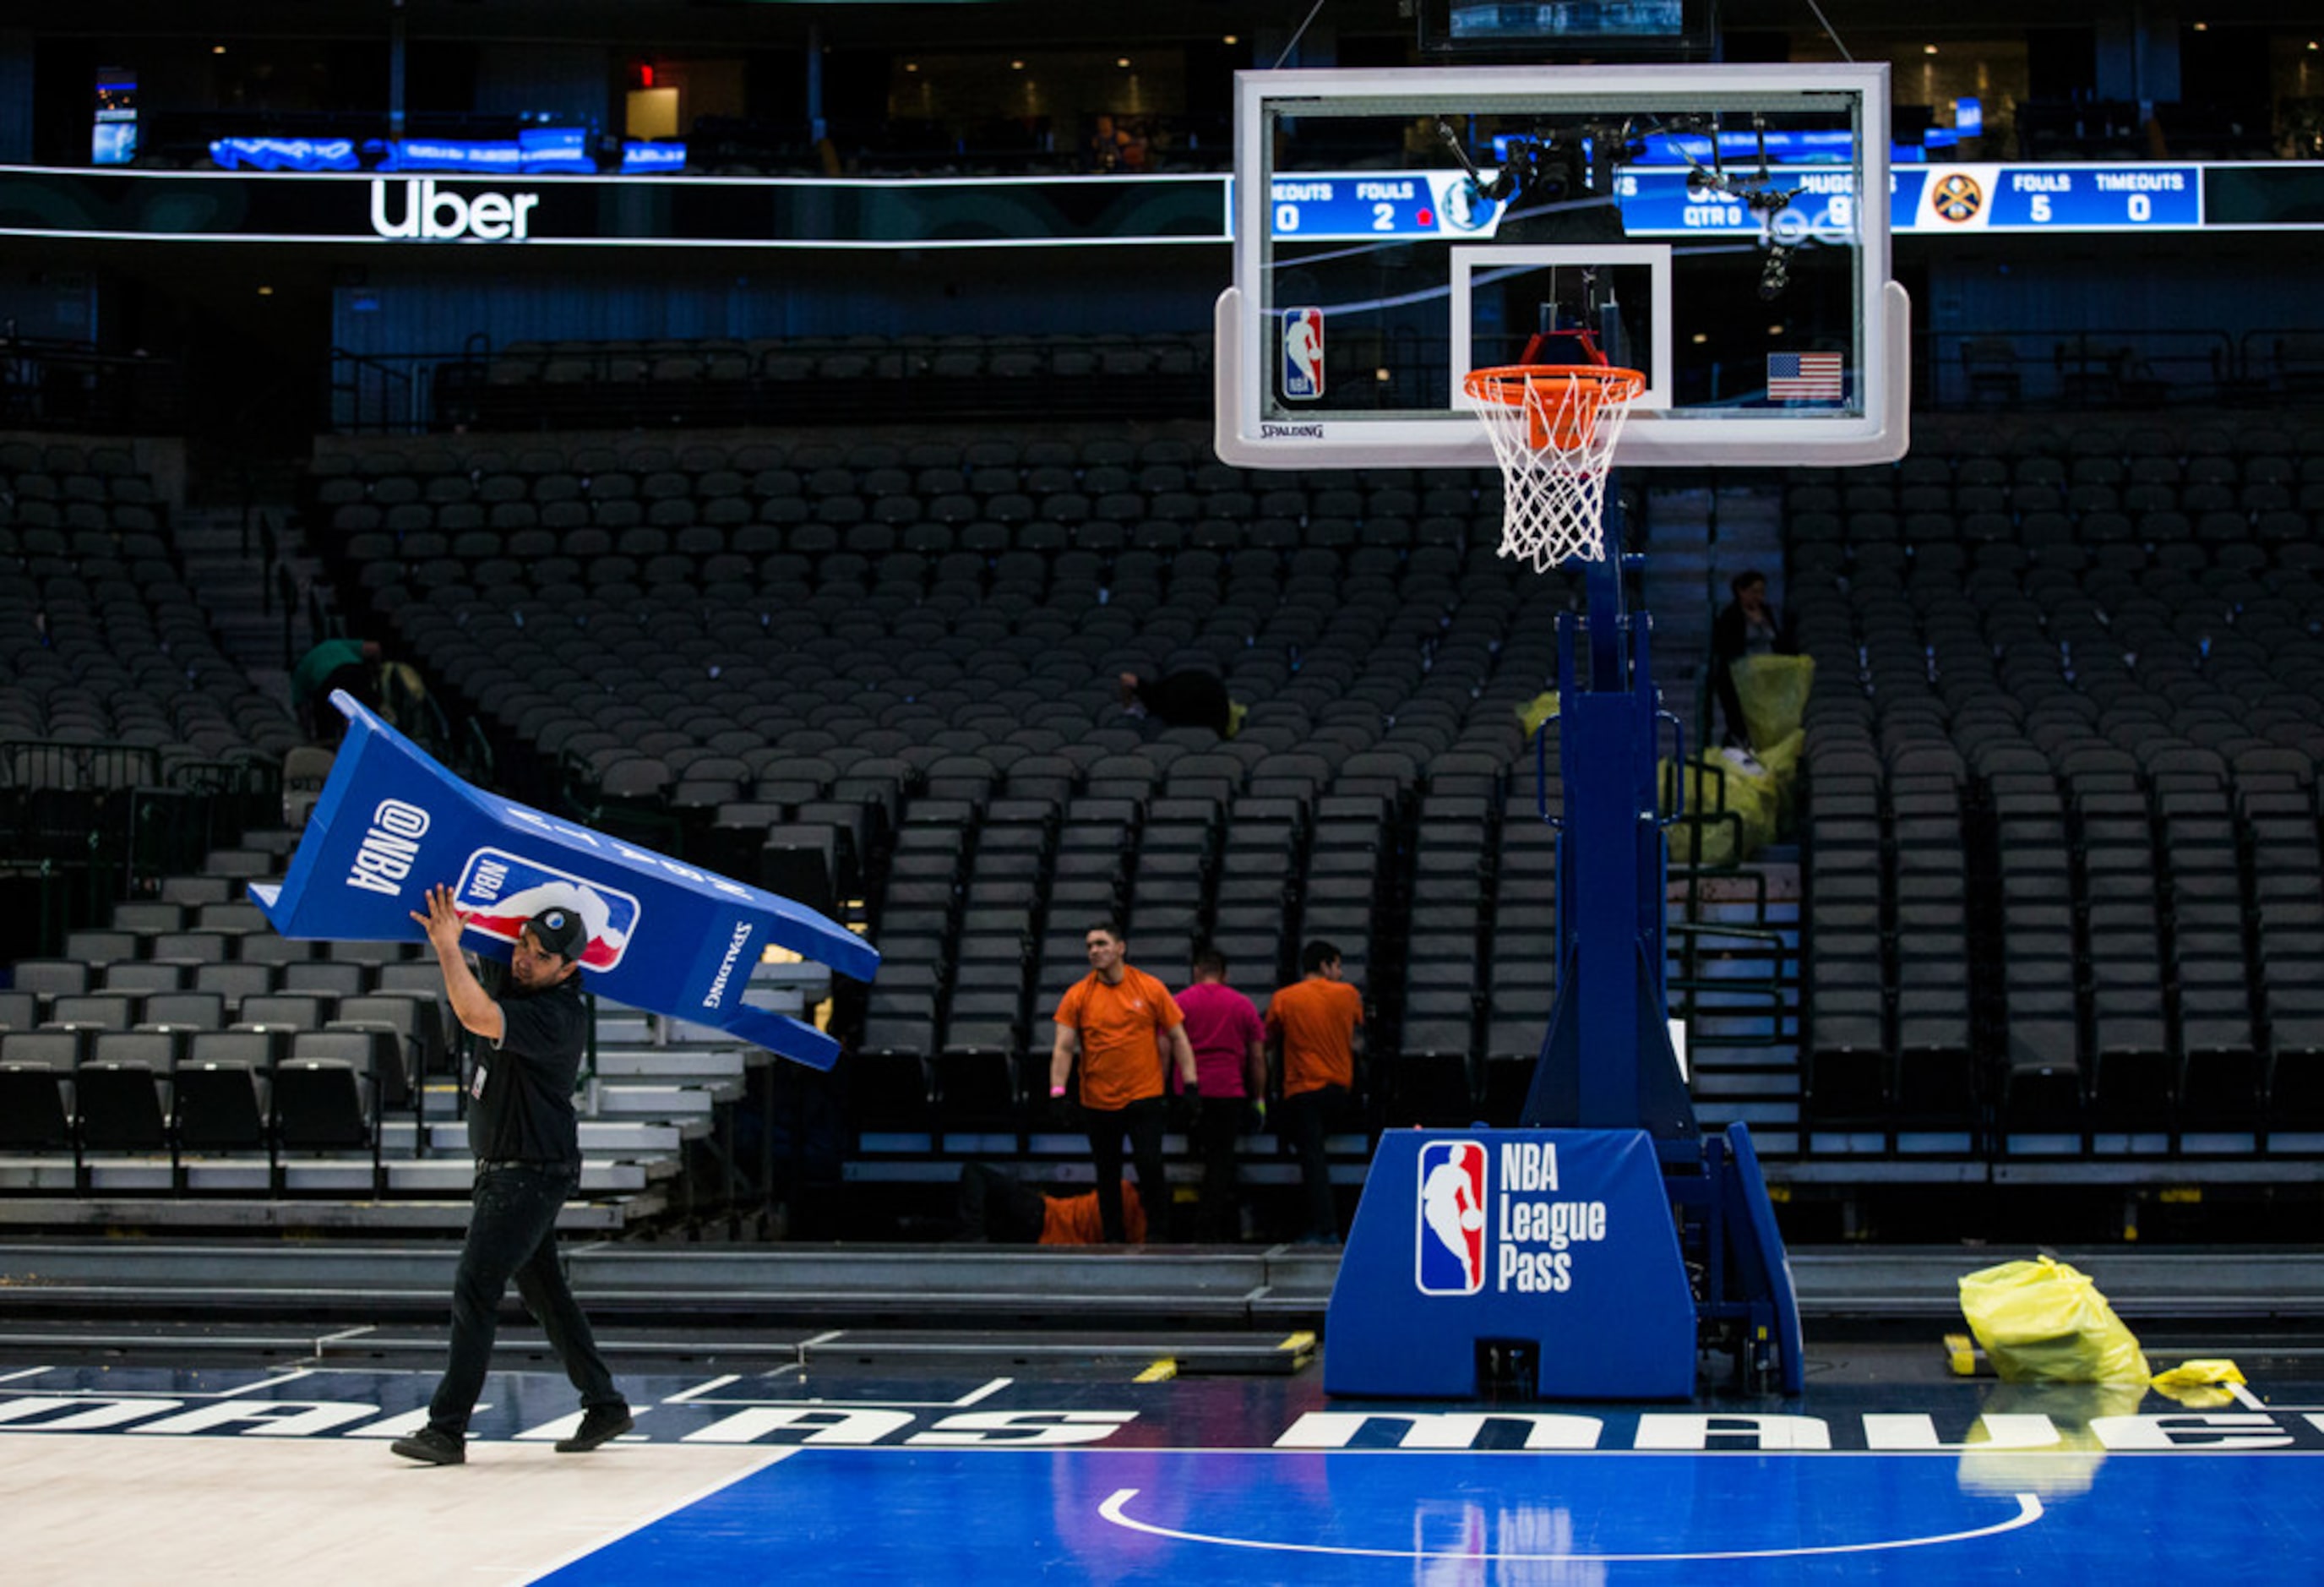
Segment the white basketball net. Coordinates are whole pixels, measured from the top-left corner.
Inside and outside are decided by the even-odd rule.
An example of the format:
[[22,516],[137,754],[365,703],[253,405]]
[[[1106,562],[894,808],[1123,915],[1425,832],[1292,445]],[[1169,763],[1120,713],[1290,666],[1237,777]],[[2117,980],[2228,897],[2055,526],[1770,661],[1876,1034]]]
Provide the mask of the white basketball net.
[[1499,554],[1531,562],[1536,571],[1546,571],[1568,558],[1603,559],[1604,490],[1611,457],[1631,401],[1645,389],[1645,376],[1635,370],[1585,366],[1517,366],[1475,370],[1463,381],[1492,441],[1504,479],[1504,532]]

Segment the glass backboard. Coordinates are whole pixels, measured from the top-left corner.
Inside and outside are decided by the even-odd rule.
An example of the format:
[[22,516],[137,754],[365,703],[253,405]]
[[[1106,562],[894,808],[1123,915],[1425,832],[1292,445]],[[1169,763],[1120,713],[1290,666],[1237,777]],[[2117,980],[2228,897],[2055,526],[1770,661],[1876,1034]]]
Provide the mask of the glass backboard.
[[1908,304],[1889,276],[1887,68],[1884,65],[1672,65],[1248,72],[1238,74],[1234,284],[1219,300],[1217,452],[1229,461],[1257,467],[1490,466],[1492,449],[1461,387],[1469,370],[1497,365],[1610,362],[1646,374],[1615,463],[1652,466],[1873,463],[1902,455],[1908,424]]

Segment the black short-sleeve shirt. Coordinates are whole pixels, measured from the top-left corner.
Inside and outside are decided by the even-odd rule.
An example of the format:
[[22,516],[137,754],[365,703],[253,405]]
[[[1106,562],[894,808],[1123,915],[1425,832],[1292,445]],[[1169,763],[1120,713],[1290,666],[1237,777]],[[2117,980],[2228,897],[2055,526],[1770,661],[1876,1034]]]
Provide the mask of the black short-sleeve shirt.
[[581,1162],[574,1095],[586,1039],[586,1011],[577,975],[531,993],[509,984],[497,995],[504,1023],[503,1039],[478,1050],[468,1118],[469,1145],[478,1160],[578,1167]]

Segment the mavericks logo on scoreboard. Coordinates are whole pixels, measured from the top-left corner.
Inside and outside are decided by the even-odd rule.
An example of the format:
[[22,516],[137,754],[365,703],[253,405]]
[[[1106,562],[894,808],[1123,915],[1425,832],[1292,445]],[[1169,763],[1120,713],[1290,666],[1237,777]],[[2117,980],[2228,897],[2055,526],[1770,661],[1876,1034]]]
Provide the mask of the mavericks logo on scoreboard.
[[1485,1276],[1484,1242],[1488,1163],[1484,1148],[1474,1140],[1430,1141],[1423,1146],[1418,1159],[1418,1193],[1416,1283],[1421,1293],[1434,1295],[1474,1295],[1482,1289]]

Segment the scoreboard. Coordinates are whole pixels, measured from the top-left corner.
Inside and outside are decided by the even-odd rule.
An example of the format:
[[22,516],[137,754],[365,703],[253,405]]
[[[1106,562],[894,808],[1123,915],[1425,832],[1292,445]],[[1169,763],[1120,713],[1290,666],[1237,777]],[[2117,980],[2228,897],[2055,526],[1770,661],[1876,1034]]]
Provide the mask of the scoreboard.
[[[1890,228],[1895,233],[1938,235],[1970,232],[2193,230],[2222,224],[2207,215],[2206,183],[2215,172],[2242,169],[2187,163],[2121,162],[2109,164],[1953,163],[1892,167],[1890,173]],[[1441,171],[1280,175],[1273,179],[1270,210],[1273,236],[1281,241],[1490,237],[1499,219],[1499,207],[1479,198],[1462,173]],[[1685,166],[1622,168],[1615,180],[1614,198],[1630,236],[1757,235],[1764,221],[1734,195],[1690,189]],[[1802,240],[1852,229],[1856,177],[1848,168],[1809,166],[1777,167],[1768,186],[1792,192],[1792,202],[1766,225]]]
[[1314,240],[1490,236],[1499,219],[1500,205],[1478,194],[1463,172],[1438,171],[1279,176],[1272,183],[1270,212],[1273,235],[1281,239]]
[[1891,227],[1897,232],[1940,233],[1955,230],[2020,231],[2046,229],[2080,231],[2197,229],[2204,224],[2202,169],[2193,164],[2127,163],[2036,165],[1955,164],[1895,171]]

